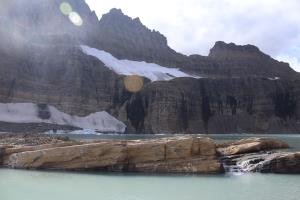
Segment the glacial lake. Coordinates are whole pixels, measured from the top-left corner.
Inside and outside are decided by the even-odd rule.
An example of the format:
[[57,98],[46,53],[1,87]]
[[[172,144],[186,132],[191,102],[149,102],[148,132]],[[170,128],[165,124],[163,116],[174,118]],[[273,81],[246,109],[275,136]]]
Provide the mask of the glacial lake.
[[[300,175],[286,175],[266,174],[252,173],[248,174],[202,175],[160,175],[107,173],[84,173],[62,172],[49,172],[20,170],[0,169],[0,200],[88,200],[93,199],[98,200],[198,200],[196,199],[210,200],[299,200],[300,196]],[[278,138],[287,141],[293,147],[293,151],[300,150],[300,135],[209,135],[213,138],[220,142],[256,136]],[[155,137],[167,137],[164,135],[157,136],[133,135],[124,136],[116,135],[84,136],[76,135],[70,137],[81,138],[132,139]]]

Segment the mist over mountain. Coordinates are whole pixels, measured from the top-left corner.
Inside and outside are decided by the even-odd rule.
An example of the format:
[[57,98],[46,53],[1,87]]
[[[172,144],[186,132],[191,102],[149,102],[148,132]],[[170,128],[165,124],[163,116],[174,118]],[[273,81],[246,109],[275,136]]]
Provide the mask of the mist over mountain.
[[[56,0],[2,0],[0,4],[0,75],[0,102],[5,104],[12,103],[33,103],[39,105],[54,106],[62,112],[75,116],[85,116],[95,113],[105,111],[128,127],[126,133],[211,133],[256,132],[274,133],[279,131],[288,132],[296,132],[300,130],[299,121],[300,76],[286,63],[280,62],[261,52],[259,48],[252,45],[243,46],[219,41],[212,48],[208,56],[195,55],[187,56],[177,52],[168,46],[167,38],[157,31],[148,29],[138,18],[133,19],[118,9],[113,9],[99,20],[83,0],[70,0],[66,1]],[[137,76],[132,82],[129,90],[126,79],[132,76]],[[83,46],[94,49],[96,53],[84,51]]]

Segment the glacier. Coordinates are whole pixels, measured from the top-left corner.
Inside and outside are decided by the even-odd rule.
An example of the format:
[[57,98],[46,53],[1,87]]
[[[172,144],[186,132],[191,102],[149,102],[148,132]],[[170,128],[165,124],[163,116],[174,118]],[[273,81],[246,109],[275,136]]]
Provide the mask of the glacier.
[[0,103],[0,121],[4,122],[15,123],[45,123],[61,125],[68,125],[84,129],[93,129],[102,132],[120,133],[124,133],[126,129],[126,125],[109,114],[105,111],[93,113],[85,117],[73,116],[60,111],[56,107],[52,106],[48,106],[48,111],[50,114],[50,119],[41,119],[38,114],[39,110],[38,105],[33,103]]
[[93,56],[97,58],[105,64],[105,66],[112,70],[118,74],[123,75],[136,75],[150,79],[152,82],[157,81],[166,81],[171,80],[178,77],[186,77],[201,78],[199,77],[193,76],[181,71],[177,68],[170,68],[166,67],[153,63],[148,63],[143,61],[121,60],[116,58],[109,53],[105,51],[90,47],[85,45],[80,45],[81,49],[86,55]]

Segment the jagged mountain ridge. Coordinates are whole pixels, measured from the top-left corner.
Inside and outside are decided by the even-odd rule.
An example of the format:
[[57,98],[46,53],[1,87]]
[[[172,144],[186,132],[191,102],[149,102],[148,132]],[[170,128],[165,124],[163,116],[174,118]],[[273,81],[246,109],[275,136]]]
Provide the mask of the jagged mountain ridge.
[[168,66],[178,67],[185,71],[188,71],[210,77],[219,76],[245,76],[266,77],[264,76],[287,78],[298,78],[298,73],[295,73],[287,64],[279,62],[269,58],[256,47],[252,46],[256,53],[249,56],[250,46],[240,46],[233,44],[227,44],[223,42],[217,42],[211,51],[227,51],[234,60],[223,59],[221,54],[214,54],[210,53],[209,57],[196,55],[190,56],[186,56],[175,51],[168,46],[166,37],[156,31],[152,31],[145,27],[138,18],[133,19],[123,14],[121,10],[117,9],[112,9],[109,13],[104,15],[98,20],[96,14],[90,10],[87,4],[82,0],[72,0],[66,1],[71,4],[74,10],[79,13],[83,20],[83,24],[80,28],[75,26],[59,11],[59,5],[64,1],[58,0],[51,1],[47,0],[41,5],[39,1],[33,0],[25,2],[24,0],[8,1],[7,16],[9,20],[26,27],[32,28],[28,34],[31,40],[33,36],[36,43],[38,37],[42,37],[40,40],[53,43],[55,40],[58,43],[83,43],[93,47],[107,51],[116,57],[122,59],[127,59],[151,62]]
[[[133,19],[123,14],[121,10],[113,9],[107,14],[103,15],[100,21],[100,36],[97,38],[100,45],[93,45],[98,48],[103,49],[122,59],[128,59],[152,62],[168,66],[178,67],[185,71],[191,72],[197,74],[201,74],[208,77],[221,76],[229,77],[242,76],[248,76],[263,77],[268,76],[272,77],[293,78],[299,78],[299,74],[294,71],[288,64],[276,61],[262,52],[256,47],[251,45],[239,46],[232,43],[228,44],[221,42],[216,42],[215,46],[211,49],[211,52],[222,51],[231,52],[231,56],[234,60],[228,61],[228,57],[223,60],[221,54],[211,53],[207,57],[198,55],[186,56],[175,51],[168,46],[166,38],[157,31],[152,31],[143,25],[139,19]],[[249,56],[251,51],[256,53]]]
[[[214,133],[243,132],[274,132],[278,131],[293,132],[299,131],[299,74],[292,70],[288,64],[279,62],[264,54],[256,46],[241,46],[219,42],[213,47],[209,56],[202,56],[198,55],[186,56],[175,51],[168,47],[166,38],[158,32],[149,30],[137,19],[133,19],[124,15],[121,10],[113,9],[98,21],[97,17],[82,0],[68,0],[74,10],[79,13],[83,20],[83,25],[78,27],[73,25],[59,10],[60,0],[45,0],[41,6],[41,1],[3,0],[0,7],[5,8],[5,12],[1,12],[0,22],[8,29],[0,29],[1,38],[0,53],[2,59],[0,63],[0,99],[2,103],[21,102],[43,103],[52,105],[69,114],[85,116],[91,113],[105,110],[120,120],[126,123],[128,132],[135,133],[197,133],[201,132]],[[94,57],[85,55],[78,45],[86,45],[109,52],[119,59],[126,59],[151,62],[163,65],[167,67],[178,67],[183,71],[205,77],[205,79],[180,78],[166,82],[152,82],[144,78],[144,87],[139,93],[132,93],[126,90],[123,83],[123,77],[106,68],[102,62]],[[278,76],[280,80],[273,80]],[[44,19],[54,18],[50,21]]]

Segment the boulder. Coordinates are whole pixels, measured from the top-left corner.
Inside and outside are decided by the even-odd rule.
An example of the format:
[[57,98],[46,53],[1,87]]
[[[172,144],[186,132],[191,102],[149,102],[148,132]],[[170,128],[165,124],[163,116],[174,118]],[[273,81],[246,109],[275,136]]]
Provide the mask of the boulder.
[[253,167],[252,171],[266,173],[271,173],[292,174],[299,174],[300,172],[300,152],[295,152],[297,153],[278,153],[272,154],[268,156],[263,160],[257,164]]
[[289,148],[289,145],[285,142],[276,139],[258,138],[247,138],[249,139],[245,139],[235,142],[222,144],[218,145],[217,149],[218,153],[225,156],[249,153],[257,152],[266,150],[281,149]]

